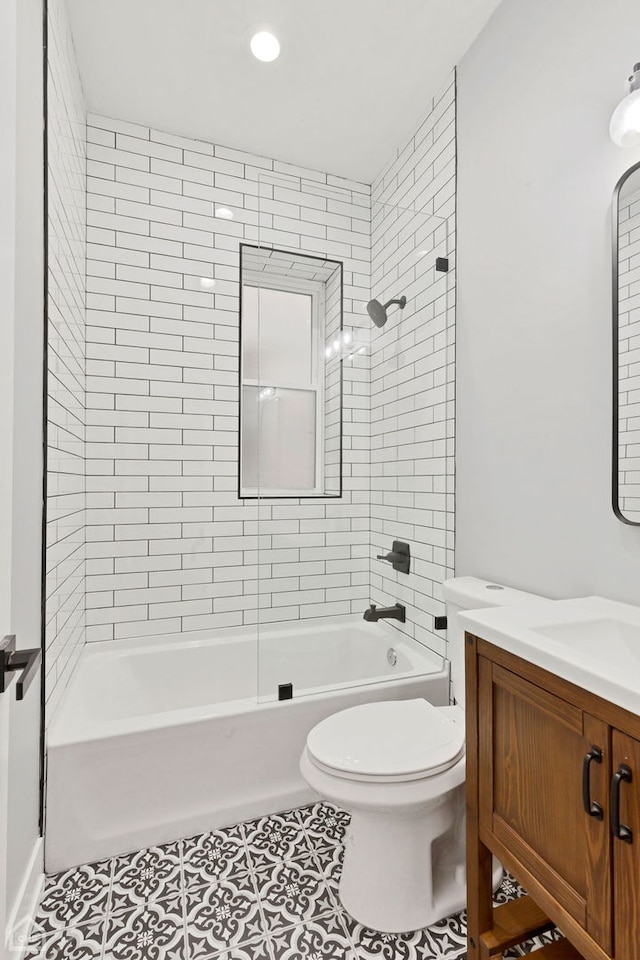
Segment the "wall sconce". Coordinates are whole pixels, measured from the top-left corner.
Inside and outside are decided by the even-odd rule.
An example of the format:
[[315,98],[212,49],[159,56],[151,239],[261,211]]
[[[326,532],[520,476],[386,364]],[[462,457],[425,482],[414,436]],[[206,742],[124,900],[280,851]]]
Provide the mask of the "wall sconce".
[[636,63],[633,68],[633,74],[628,78],[629,86],[629,92],[617,106],[612,116],[610,124],[610,134],[612,139],[618,146],[627,147],[640,146],[640,63]]

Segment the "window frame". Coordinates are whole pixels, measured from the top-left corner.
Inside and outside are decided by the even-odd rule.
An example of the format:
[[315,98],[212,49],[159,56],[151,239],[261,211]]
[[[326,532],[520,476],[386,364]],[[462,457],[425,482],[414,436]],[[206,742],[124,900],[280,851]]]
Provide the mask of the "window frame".
[[[256,251],[262,249],[291,256],[322,261],[339,269],[340,302],[340,332],[343,328],[343,265],[341,261],[332,260],[321,255],[308,254],[240,243],[239,304],[239,406],[237,491],[239,500],[264,499],[321,499],[334,500],[342,497],[343,427],[342,403],[343,399],[343,380],[342,361],[340,357],[340,420],[339,487],[337,493],[327,493],[324,489],[325,449],[325,350],[326,286],[325,282],[285,277],[271,277],[266,272],[260,275],[259,281],[248,278],[242,266],[243,249]],[[311,488],[293,488],[281,489],[245,487],[242,483],[243,392],[245,386],[258,387],[265,385],[315,393],[316,400],[315,433],[315,486]],[[242,321],[243,291],[245,287],[267,288],[311,296],[312,378],[309,385],[292,384],[246,380],[243,375],[243,325]]]

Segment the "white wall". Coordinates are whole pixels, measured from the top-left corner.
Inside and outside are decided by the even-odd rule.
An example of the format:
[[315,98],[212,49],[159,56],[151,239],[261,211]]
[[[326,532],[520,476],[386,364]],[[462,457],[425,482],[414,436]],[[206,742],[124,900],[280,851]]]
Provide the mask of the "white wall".
[[[42,421],[43,307],[42,281],[44,232],[43,228],[42,83],[42,17],[40,0],[21,0],[17,5],[17,78],[15,284],[14,370],[13,507],[11,546],[11,631],[15,633],[19,647],[40,647],[41,632]],[[15,702],[13,685],[7,695],[10,699],[9,788],[7,862],[7,905],[12,918],[20,921],[18,902],[26,872],[39,847],[38,829],[40,753],[40,688],[36,679],[22,702]]]
[[[0,441],[4,450],[12,451],[14,442],[14,375],[15,299],[16,259],[15,242],[16,212],[16,165],[17,161],[15,141],[17,118],[16,76],[17,72],[17,7],[15,2],[0,5],[0,123],[6,132],[0,141],[0,304],[5,317],[2,326],[2,348],[0,355]],[[11,628],[13,471],[11,458],[6,456],[0,460],[0,528],[4,547],[0,553],[0,636],[8,634]],[[9,787],[8,780],[11,706],[6,697],[0,699],[0,958],[5,959],[5,935],[7,912],[7,870]]]
[[625,169],[640,158],[640,151],[619,149],[608,139],[609,118],[624,89],[624,80],[640,56],[640,6],[636,0],[611,0],[604,5],[574,0],[505,0],[458,68],[458,223],[457,516],[456,573],[478,575],[558,597],[596,592],[637,603],[640,597],[640,531],[615,519],[610,503],[611,423],[611,262],[610,207],[614,184]]
[[[453,573],[454,521],[453,484],[454,480],[455,262],[456,151],[455,134],[455,77],[452,73],[439,93],[425,104],[425,118],[372,185],[372,296],[384,301],[404,294],[408,301],[403,311],[391,307],[385,327],[372,329],[371,402],[371,502],[372,552],[371,601],[384,605],[399,601],[407,606],[407,623],[397,628],[423,642],[443,656],[446,652],[445,634],[434,630],[433,617],[445,613],[441,590],[442,581]],[[412,558],[410,575],[394,571],[389,564],[374,557],[390,552],[394,538],[409,542]],[[437,256],[449,256],[449,273],[435,272]]]
[[66,684],[84,643],[85,561],[85,345],[86,193],[86,112],[64,0],[48,0],[48,298],[48,436],[46,606],[46,683],[47,709],[50,715]]

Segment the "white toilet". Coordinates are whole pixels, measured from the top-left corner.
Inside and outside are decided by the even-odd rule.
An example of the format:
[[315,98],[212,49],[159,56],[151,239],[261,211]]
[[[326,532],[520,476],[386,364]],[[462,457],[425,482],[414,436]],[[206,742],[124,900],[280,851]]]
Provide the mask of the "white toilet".
[[[542,598],[470,577],[461,577],[444,582],[443,591],[447,607],[449,652],[455,706],[435,707],[423,699],[388,701],[359,705],[328,717],[311,730],[299,765],[305,781],[322,796],[351,813],[351,825],[345,844],[344,864],[339,889],[343,906],[354,919],[375,930],[398,933],[423,928],[463,908],[466,902],[464,828],[465,731],[464,720],[464,632],[457,622],[458,611],[491,606],[539,603]],[[501,870],[497,867],[494,880],[498,882]]]

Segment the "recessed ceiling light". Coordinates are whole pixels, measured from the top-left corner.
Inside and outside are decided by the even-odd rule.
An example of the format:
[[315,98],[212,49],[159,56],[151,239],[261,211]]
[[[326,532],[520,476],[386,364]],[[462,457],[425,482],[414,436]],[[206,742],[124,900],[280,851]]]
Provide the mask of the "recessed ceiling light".
[[234,218],[234,212],[228,208],[224,207],[220,207],[215,209],[215,215],[217,218],[226,219],[230,220]]
[[259,60],[263,62],[272,62],[279,56],[280,50],[280,44],[275,35],[268,31],[260,31],[253,35],[250,41],[250,48],[253,55]]
[[200,277],[200,283],[201,287],[205,289],[212,289],[215,285],[215,279],[207,277]]

